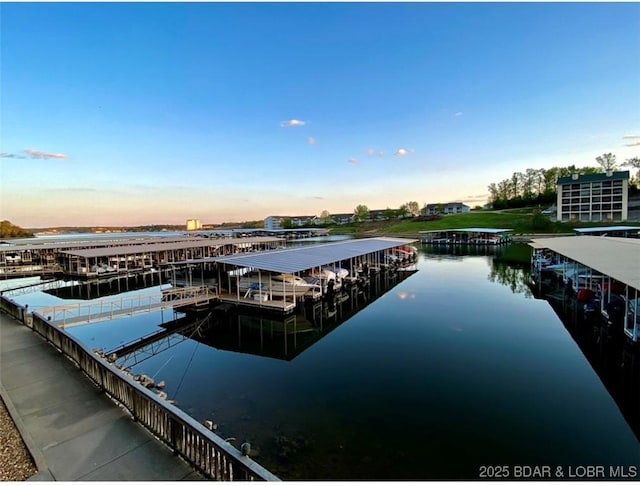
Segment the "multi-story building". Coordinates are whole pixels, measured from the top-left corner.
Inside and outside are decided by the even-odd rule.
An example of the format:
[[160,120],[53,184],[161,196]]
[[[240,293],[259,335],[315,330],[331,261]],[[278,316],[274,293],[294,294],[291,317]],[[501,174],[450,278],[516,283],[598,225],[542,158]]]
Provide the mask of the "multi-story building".
[[466,213],[470,211],[470,207],[461,202],[452,202],[444,204],[440,203],[428,204],[426,206],[421,212],[422,215],[449,214],[455,214]]
[[628,217],[628,193],[629,171],[607,171],[607,173],[582,175],[576,174],[566,177],[559,178],[557,182],[557,220],[562,222],[575,221],[595,222],[600,221],[626,221]]
[[202,229],[202,224],[200,220],[196,219],[188,219],[186,223],[186,227],[187,231],[190,231]]
[[299,227],[304,226],[312,222],[316,218],[314,214],[311,216],[269,216],[265,218],[264,225],[264,229],[269,230],[282,229],[285,220],[290,219],[292,227]]

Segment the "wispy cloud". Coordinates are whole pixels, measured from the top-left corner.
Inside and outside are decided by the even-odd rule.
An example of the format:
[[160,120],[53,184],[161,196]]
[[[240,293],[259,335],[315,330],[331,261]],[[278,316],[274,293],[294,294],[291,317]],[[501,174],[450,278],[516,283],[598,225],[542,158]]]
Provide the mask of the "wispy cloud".
[[291,120],[282,121],[280,124],[281,127],[295,127],[302,126],[306,125],[307,122],[305,121],[294,119],[289,119]]
[[395,154],[394,155],[401,157],[402,157],[415,152],[415,149],[411,149],[399,148]]
[[372,149],[374,148],[369,148],[367,151],[367,155],[373,157],[373,156],[382,157],[384,156],[384,152],[380,150]]
[[[640,136],[640,135],[626,135],[621,138],[628,140],[640,139]],[[640,140],[639,141],[635,141],[631,143],[627,144],[624,145],[628,147],[640,146]]]
[[349,160],[348,158],[348,163],[355,165],[356,165],[360,162],[358,160],[354,158],[350,158]]
[[308,137],[307,142],[308,140],[308,144],[313,145],[315,145],[317,141],[316,140],[314,137]]
[[60,153],[49,153],[31,149],[27,149],[23,151],[30,157],[36,159],[69,159],[68,155]]
[[459,117],[463,115],[463,112],[459,111],[460,112],[456,112],[453,116],[455,117]]
[[44,152],[32,149],[26,149],[22,151],[22,154],[8,153],[4,152],[0,154],[0,158],[27,159],[52,159],[65,160],[69,158],[69,156],[65,154],[59,153],[52,153]]
[[26,159],[26,156],[17,154],[2,152],[4,153],[0,153],[0,158],[20,159]]
[[485,198],[488,198],[489,194],[487,193],[483,193],[485,194],[473,195],[469,195],[464,198],[464,199],[469,200],[477,200]]
[[325,198],[321,196],[313,196],[312,199],[320,200],[324,200]]

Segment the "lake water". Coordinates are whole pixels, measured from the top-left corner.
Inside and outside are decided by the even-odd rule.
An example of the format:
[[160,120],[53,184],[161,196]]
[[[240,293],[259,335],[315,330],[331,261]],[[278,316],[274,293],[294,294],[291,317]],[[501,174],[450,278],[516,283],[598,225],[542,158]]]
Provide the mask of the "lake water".
[[[639,465],[640,445],[632,429],[591,364],[548,302],[533,298],[525,271],[494,262],[494,254],[458,255],[420,250],[417,272],[391,282],[372,282],[368,291],[354,295],[334,308],[315,308],[286,322],[253,315],[213,316],[208,322],[182,330],[185,339],[133,365],[133,371],[166,381],[168,395],[198,421],[213,420],[218,426],[217,433],[238,446],[247,440],[258,454],[254,459],[283,479],[399,479],[478,479],[482,466],[517,465],[563,467],[591,465],[623,466]],[[158,325],[183,316],[164,311],[67,329],[93,348],[112,349],[159,329]],[[20,304],[60,298],[33,294],[14,297]],[[160,292],[158,286],[136,292]]]

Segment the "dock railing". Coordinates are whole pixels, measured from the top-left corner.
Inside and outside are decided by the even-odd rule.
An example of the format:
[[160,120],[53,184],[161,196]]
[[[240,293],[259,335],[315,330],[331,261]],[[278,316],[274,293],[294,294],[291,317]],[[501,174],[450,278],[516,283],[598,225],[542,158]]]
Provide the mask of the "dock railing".
[[91,351],[69,334],[56,326],[37,313],[30,313],[27,306],[23,307],[5,296],[0,296],[0,310],[13,317],[43,337],[63,354],[69,358],[112,399],[128,410],[134,420],[139,422],[181,457],[204,475],[215,480],[231,480],[250,481],[255,480],[280,481],[277,477],[179,409],[163,400],[112,365]]

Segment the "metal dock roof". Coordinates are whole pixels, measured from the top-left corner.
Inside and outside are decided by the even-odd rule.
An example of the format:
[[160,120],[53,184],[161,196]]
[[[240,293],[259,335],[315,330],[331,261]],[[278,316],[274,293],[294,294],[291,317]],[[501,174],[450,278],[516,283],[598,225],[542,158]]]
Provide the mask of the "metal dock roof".
[[16,244],[0,244],[0,252],[28,251],[45,249],[50,250],[55,250],[77,248],[94,248],[114,246],[124,246],[139,245],[153,243],[160,243],[164,244],[173,242],[188,241],[207,241],[203,238],[189,237],[185,236],[183,237],[136,237],[112,239],[99,239],[83,238],[75,240],[55,241],[47,241],[41,242],[35,241]]
[[261,270],[282,273],[292,273],[326,265],[359,256],[396,247],[413,243],[418,240],[412,239],[377,237],[343,241],[334,243],[304,246],[288,249],[231,256],[211,258],[213,261],[243,267],[250,267]]
[[614,232],[615,231],[632,231],[636,230],[636,231],[640,230],[640,226],[608,226],[604,227],[600,227],[578,228],[574,228],[574,231],[581,234],[584,233],[588,233],[606,231]]
[[279,238],[273,237],[247,237],[243,238],[200,239],[191,239],[187,241],[183,241],[164,243],[154,243],[135,245],[119,246],[115,246],[104,248],[98,248],[61,252],[64,254],[77,256],[86,258],[123,255],[136,254],[149,252],[185,249],[189,248],[208,247],[230,245],[256,243],[278,242],[283,241]]
[[595,236],[586,236],[582,237],[569,236],[563,237],[533,239],[529,246],[538,249],[546,248],[613,278],[636,289],[640,289],[640,239],[630,238],[622,238]]
[[477,227],[479,228],[454,228],[435,230],[429,230],[419,231],[419,233],[431,233],[454,232],[473,232],[494,234],[514,231],[511,229],[489,228],[483,228]]

